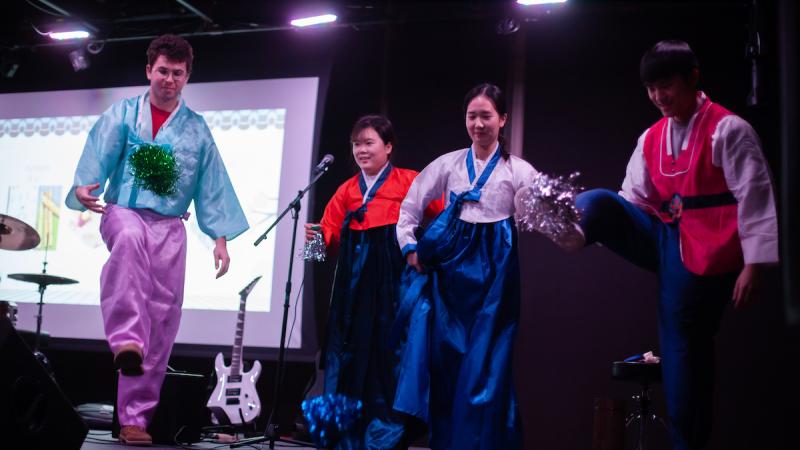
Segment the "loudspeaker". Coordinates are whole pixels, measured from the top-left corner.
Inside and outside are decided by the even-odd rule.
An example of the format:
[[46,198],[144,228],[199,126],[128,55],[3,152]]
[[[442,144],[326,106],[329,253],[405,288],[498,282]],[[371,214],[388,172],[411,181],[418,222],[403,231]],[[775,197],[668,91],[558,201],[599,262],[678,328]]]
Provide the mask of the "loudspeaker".
[[11,449],[55,448],[62,449],[80,449],[88,432],[88,428],[52,378],[33,355],[31,349],[26,346],[7,318],[0,316],[0,447]]
[[[176,445],[177,443],[184,444],[190,444],[201,440],[201,428],[209,424],[210,418],[210,413],[206,406],[208,398],[207,380],[204,375],[182,372],[168,371],[166,375],[162,386],[158,405],[147,431],[151,435],[154,444]],[[116,393],[115,395],[115,407],[112,428],[112,437],[118,437],[120,427],[116,410]]]

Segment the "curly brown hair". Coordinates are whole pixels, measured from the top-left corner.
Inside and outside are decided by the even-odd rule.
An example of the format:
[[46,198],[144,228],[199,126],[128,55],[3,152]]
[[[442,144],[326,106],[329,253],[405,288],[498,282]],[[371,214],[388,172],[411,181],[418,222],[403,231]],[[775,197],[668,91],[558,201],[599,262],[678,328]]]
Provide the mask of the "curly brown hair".
[[151,42],[147,50],[147,55],[148,65],[152,66],[160,55],[164,55],[168,61],[179,63],[185,61],[187,73],[192,73],[193,50],[189,42],[179,36],[170,34],[166,34],[158,37]]

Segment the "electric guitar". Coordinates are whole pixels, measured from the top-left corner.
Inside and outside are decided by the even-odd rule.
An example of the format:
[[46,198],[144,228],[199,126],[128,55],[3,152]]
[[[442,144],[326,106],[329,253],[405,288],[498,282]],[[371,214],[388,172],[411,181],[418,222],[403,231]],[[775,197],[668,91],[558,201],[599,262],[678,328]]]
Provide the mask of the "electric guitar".
[[256,389],[256,384],[261,372],[261,363],[255,360],[249,372],[243,372],[242,357],[244,323],[246,299],[261,277],[259,276],[247,285],[240,293],[240,303],[235,338],[230,366],[226,366],[222,352],[216,354],[215,365],[215,371],[217,378],[217,384],[207,404],[217,422],[221,424],[245,424],[253,422],[259,415],[261,407],[259,398]]

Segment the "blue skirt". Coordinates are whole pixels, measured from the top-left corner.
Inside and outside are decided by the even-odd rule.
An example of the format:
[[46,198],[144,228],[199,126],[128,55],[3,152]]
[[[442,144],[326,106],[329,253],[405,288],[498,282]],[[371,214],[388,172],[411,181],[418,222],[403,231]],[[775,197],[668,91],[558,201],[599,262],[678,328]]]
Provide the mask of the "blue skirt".
[[396,371],[399,358],[398,351],[387,347],[389,331],[394,320],[401,274],[405,263],[397,242],[395,224],[359,231],[347,229],[343,230],[332,294],[324,346],[325,393],[341,394],[361,401],[363,405],[361,419],[355,429],[350,430],[347,437],[338,443],[336,449],[392,449],[401,446],[404,431],[402,415],[392,410],[396,384]]
[[518,322],[520,299],[520,282],[516,228],[512,218],[492,223],[468,223],[457,218],[457,210],[445,210],[429,228],[418,244],[418,255],[428,271],[421,275],[409,266],[403,274],[400,311],[393,331],[404,341],[394,409],[427,421],[430,429],[430,445],[432,449],[485,450],[510,450],[521,448],[521,427],[512,379],[512,350]]

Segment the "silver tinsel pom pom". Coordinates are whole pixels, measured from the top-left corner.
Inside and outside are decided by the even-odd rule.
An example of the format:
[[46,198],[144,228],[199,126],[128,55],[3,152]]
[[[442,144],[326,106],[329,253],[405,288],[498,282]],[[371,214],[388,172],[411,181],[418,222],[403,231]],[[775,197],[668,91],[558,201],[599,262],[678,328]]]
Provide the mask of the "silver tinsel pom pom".
[[516,211],[515,216],[517,223],[524,231],[537,231],[555,241],[574,230],[574,224],[580,220],[580,213],[575,204],[575,198],[582,188],[576,184],[576,178],[581,175],[577,171],[566,177],[552,177],[542,173],[538,173],[529,184],[518,190],[514,199]]
[[300,256],[306,261],[323,262],[326,258],[326,245],[322,233],[317,232],[312,240],[306,242],[301,252]]

